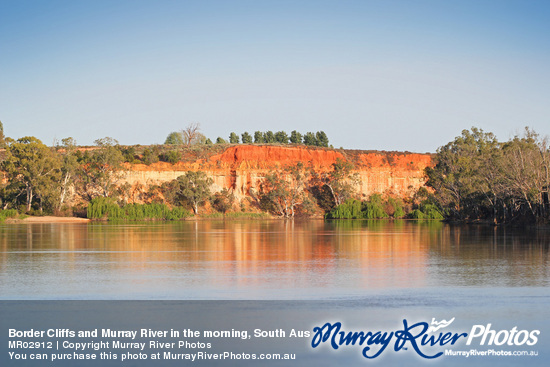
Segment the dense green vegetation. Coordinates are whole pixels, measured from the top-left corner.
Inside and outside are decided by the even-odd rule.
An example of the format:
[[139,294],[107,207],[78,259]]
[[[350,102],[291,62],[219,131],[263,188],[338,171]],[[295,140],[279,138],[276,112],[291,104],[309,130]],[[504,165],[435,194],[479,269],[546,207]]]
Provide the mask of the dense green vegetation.
[[499,142],[492,133],[486,133],[479,129],[473,127],[470,131],[466,130],[452,141],[438,149],[435,159],[436,165],[432,168],[427,169],[428,180],[427,185],[434,190],[432,201],[445,215],[446,219],[459,220],[489,220],[495,223],[533,222],[547,222],[550,217],[548,195],[550,184],[550,153],[547,139],[541,137],[533,131],[526,128],[523,135],[514,137],[506,142]]
[[[254,131],[254,144],[271,144],[275,143],[282,144],[302,144],[312,146],[329,147],[329,139],[325,132],[321,131],[315,133],[309,132],[303,135],[295,130],[291,132],[290,136],[284,131],[273,132],[269,131],[264,132],[258,131]],[[252,138],[248,132],[244,132],[243,135],[243,143],[252,143]],[[247,136],[247,142],[244,141],[244,136]]]
[[[361,197],[357,191],[359,180],[350,161],[337,160],[328,171],[316,172],[300,163],[266,173],[256,192],[250,191],[247,197],[237,200],[230,189],[212,192],[213,180],[203,172],[189,171],[173,180],[159,185],[130,185],[124,181],[125,163],[152,164],[163,161],[174,164],[184,159],[203,159],[223,150],[224,139],[220,138],[213,144],[201,134],[198,124],[170,134],[163,145],[122,147],[115,139],[107,137],[95,141],[95,147],[82,148],[70,137],[49,148],[35,137],[24,137],[17,140],[4,137],[0,121],[0,143],[5,149],[0,164],[5,183],[0,186],[0,221],[21,214],[86,215],[92,219],[127,220],[177,220],[193,215],[229,218],[263,216],[267,213],[284,218],[316,215],[331,219],[357,219],[400,218],[471,221],[480,220],[501,223],[548,222],[550,215],[549,197],[550,177],[550,153],[547,141],[529,129],[506,142],[499,142],[494,135],[475,128],[463,131],[461,135],[438,149],[434,157],[435,165],[426,170],[428,189],[422,187],[412,199],[400,200],[387,193]],[[257,131],[252,135],[231,133],[228,140],[233,144],[244,143],[329,145],[325,132],[312,133]]]
[[186,174],[181,176],[176,179],[162,185],[161,189],[167,201],[172,205],[186,205],[191,206],[195,214],[199,214],[199,207],[203,205],[211,196],[210,187],[214,181],[203,172],[199,171],[195,172],[189,170]]
[[[348,199],[342,204],[336,207],[325,215],[326,219],[366,219],[401,218],[405,218],[405,210],[403,202],[401,200],[390,197],[384,200],[380,194],[372,194],[367,201],[362,201],[352,198]],[[417,218],[421,220],[425,218]]]
[[[239,136],[236,132],[231,132],[226,140],[221,137],[217,137],[216,144],[302,144],[310,146],[329,147],[329,139],[327,135],[324,131],[319,131],[315,133],[309,132],[303,134],[295,130],[289,135],[284,131],[279,131],[275,132],[271,131],[255,131],[253,136],[248,132],[244,132]],[[200,131],[200,125],[195,123],[187,126],[186,128],[176,132],[172,132],[167,136],[164,145],[181,146],[212,145],[212,141],[204,136]]]
[[432,191],[421,188],[410,203],[403,204],[390,197],[383,201],[381,196],[374,195],[364,202],[353,199],[348,199],[327,213],[326,218],[363,218],[406,217],[414,219],[442,219],[462,221],[488,221],[494,223],[548,223],[550,216],[549,194],[550,182],[550,152],[547,139],[527,128],[522,135],[518,135],[505,142],[499,142],[493,134],[474,127],[470,130],[464,130],[461,135],[438,149],[434,159],[435,165],[426,169],[427,185]]
[[2,223],[8,218],[14,218],[18,216],[18,212],[14,209],[8,209],[6,210],[0,210],[0,223]]
[[138,221],[143,220],[177,220],[192,216],[188,210],[180,207],[175,207],[171,208],[164,204],[157,203],[145,204],[128,204],[121,207],[114,199],[105,197],[99,197],[93,199],[89,204],[87,210],[87,217],[91,219],[126,220]]

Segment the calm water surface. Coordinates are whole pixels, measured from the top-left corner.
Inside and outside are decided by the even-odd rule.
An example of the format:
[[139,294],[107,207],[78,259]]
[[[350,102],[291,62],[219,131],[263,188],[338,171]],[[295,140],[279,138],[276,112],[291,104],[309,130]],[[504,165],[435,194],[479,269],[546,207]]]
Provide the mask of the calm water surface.
[[[124,224],[33,224],[0,226],[0,310],[6,325],[23,325],[27,328],[49,328],[53,317],[58,325],[73,322],[75,329],[89,330],[101,325],[128,330],[149,321],[153,328],[167,330],[175,325],[196,325],[196,330],[211,325],[253,329],[282,327],[306,330],[329,321],[340,321],[352,330],[397,330],[403,327],[403,321],[455,320],[451,326],[455,332],[469,332],[473,325],[490,325],[497,330],[540,330],[540,339],[535,346],[502,346],[497,349],[538,351],[538,357],[479,357],[475,358],[445,357],[437,366],[550,366],[550,309],[549,230],[520,230],[475,226],[454,226],[438,223],[367,221],[306,221],[214,221]],[[299,366],[366,365],[359,348],[348,348],[344,351],[313,350],[306,339],[300,344],[289,343],[300,356]],[[399,366],[425,366],[427,362],[412,351],[397,352],[389,350],[378,365]],[[111,302],[28,301],[33,300],[132,300]],[[472,349],[463,342],[454,349],[467,350]],[[482,349],[495,347],[476,345]]]
[[32,224],[0,226],[0,298],[5,299],[342,299],[381,298],[381,302],[418,303],[418,294],[433,302],[449,302],[449,298],[478,302],[478,295],[512,295],[518,297],[548,297],[550,281],[549,254],[550,233],[546,230],[523,231],[479,226],[456,226],[440,223],[368,221],[340,221],[328,222],[314,220],[310,221],[209,221],[166,223],[111,224]]

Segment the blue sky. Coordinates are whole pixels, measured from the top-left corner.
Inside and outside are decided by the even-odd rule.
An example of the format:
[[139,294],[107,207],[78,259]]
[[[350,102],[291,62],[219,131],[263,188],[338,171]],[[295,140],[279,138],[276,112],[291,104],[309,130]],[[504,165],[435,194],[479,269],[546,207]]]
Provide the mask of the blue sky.
[[503,141],[529,126],[544,136],[550,132],[550,1],[485,1],[481,0],[401,1],[178,1],[66,0],[60,1],[0,0],[0,116],[6,135],[15,138],[34,135],[50,146],[54,140],[72,136],[81,145],[92,145],[94,140],[109,135],[124,144],[162,144],[167,135],[192,123],[200,123],[203,134],[210,138],[248,131],[325,131],[336,148],[433,152],[472,125],[494,133]]

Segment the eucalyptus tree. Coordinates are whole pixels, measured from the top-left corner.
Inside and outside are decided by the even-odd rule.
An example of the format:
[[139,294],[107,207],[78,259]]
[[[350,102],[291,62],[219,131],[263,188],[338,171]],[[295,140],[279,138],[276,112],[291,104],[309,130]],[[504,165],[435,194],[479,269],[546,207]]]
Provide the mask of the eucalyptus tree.
[[329,190],[333,198],[335,205],[337,206],[341,204],[349,198],[353,197],[355,194],[357,185],[359,180],[357,174],[351,173],[354,167],[352,163],[338,158],[337,160],[332,166],[332,170],[326,173],[321,174],[321,179],[324,184]]
[[305,145],[314,146],[318,145],[317,140],[317,139],[314,133],[310,132],[308,132],[304,135],[303,140],[303,142]]
[[501,162],[501,170],[508,197],[508,208],[513,212],[526,211],[535,217],[548,217],[547,206],[547,202],[545,206],[550,185],[550,152],[548,146],[547,138],[542,138],[532,130],[526,128],[523,136],[516,136],[508,142],[503,145],[503,158]]
[[294,144],[301,144],[302,142],[302,134],[298,132],[295,130],[294,129],[291,133],[290,138],[290,142]]
[[239,137],[236,133],[232,132],[231,132],[229,136],[229,142],[232,144],[239,144]]
[[241,139],[243,144],[252,144],[253,142],[252,136],[247,132],[243,132],[245,133],[241,134]]
[[200,123],[191,123],[182,130],[181,133],[184,145],[190,146],[198,144],[203,143],[206,139],[203,134],[200,133]]
[[203,171],[188,171],[185,175],[179,176],[175,181],[174,186],[176,193],[176,200],[182,203],[187,203],[192,207],[195,214],[198,214],[198,210],[201,205],[209,199],[211,195],[210,188],[213,183],[212,178],[208,177]]
[[11,191],[15,193],[15,197],[18,198],[24,195],[26,211],[30,211],[34,200],[38,198],[40,210],[42,210],[45,202],[51,196],[58,184],[61,172],[61,166],[60,161],[53,151],[45,145],[38,139],[34,137],[24,137],[15,141],[9,142],[6,151],[6,158],[2,163],[2,169],[6,174],[7,181]]
[[282,131],[279,131],[275,133],[275,138],[276,142],[284,144],[288,144],[288,136],[286,132]]
[[488,199],[492,206],[496,205],[495,197],[498,172],[494,171],[497,166],[496,158],[499,145],[493,133],[486,133],[480,129],[473,127],[471,131],[463,130],[461,135],[442,147],[438,148],[435,159],[436,165],[425,169],[428,177],[427,185],[435,190],[437,199],[440,205],[449,209],[452,216],[462,219],[476,214],[480,208],[480,200]]
[[276,141],[274,133],[271,131],[267,131],[264,136],[265,139],[265,143],[276,143]]
[[261,182],[259,195],[260,205],[263,209],[285,218],[293,218],[296,213],[296,209],[308,200],[308,195],[305,186],[306,180],[308,175],[301,162],[294,166],[287,167],[282,171],[273,171],[266,175],[265,179]]
[[181,131],[179,132],[171,132],[167,137],[164,143],[166,145],[184,145],[183,133]]
[[233,193],[228,189],[224,188],[221,192],[216,192],[212,198],[212,206],[218,211],[224,214],[231,209],[235,201],[235,197]]
[[59,198],[58,209],[61,209],[65,201],[68,189],[74,184],[74,179],[78,176],[81,167],[78,161],[76,154],[77,148],[75,138],[69,137],[62,140],[63,153],[61,160],[61,176],[59,194]]
[[329,145],[329,141],[328,137],[324,131],[320,131],[315,134],[316,139],[316,145],[323,147],[328,147]]
[[124,162],[124,158],[118,146],[118,141],[109,137],[95,140],[97,148],[92,153],[88,161],[84,165],[83,170],[83,174],[85,189],[85,193],[90,199],[97,196],[110,197],[114,192],[116,186],[124,176],[124,168],[122,164]]
[[440,207],[446,209],[448,216],[459,219],[491,219],[496,223],[501,219],[505,222],[518,217],[528,217],[535,219],[548,216],[547,206],[545,200],[550,184],[550,155],[546,138],[542,139],[532,130],[526,129],[523,136],[517,136],[505,143],[499,143],[494,135],[474,127],[470,131],[465,130],[451,142],[439,148],[434,159],[436,165],[425,169],[428,177],[427,185],[434,190],[434,197]]
[[259,131],[255,131],[254,134],[254,143],[259,144],[264,143],[266,142],[265,138],[265,134],[263,132]]

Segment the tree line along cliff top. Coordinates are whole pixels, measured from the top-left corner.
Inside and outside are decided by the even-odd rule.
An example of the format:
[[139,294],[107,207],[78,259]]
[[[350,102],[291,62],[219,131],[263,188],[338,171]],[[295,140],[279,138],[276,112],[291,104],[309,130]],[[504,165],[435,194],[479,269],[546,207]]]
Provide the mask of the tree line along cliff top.
[[[354,150],[346,149],[339,149],[292,144],[288,145],[276,144],[213,144],[215,145],[185,146],[159,145],[139,145],[129,146],[115,145],[122,154],[126,163],[135,164],[153,165],[159,162],[164,162],[172,164],[189,164],[193,163],[206,164],[224,163],[228,165],[246,162],[283,166],[300,162],[306,165],[311,164],[315,166],[331,166],[338,158],[348,162],[358,169],[365,168],[398,166],[402,168],[415,169],[422,168],[431,165],[433,154],[427,153],[415,153],[404,151]],[[99,148],[95,146],[80,146],[76,148],[80,155],[84,156]],[[55,149],[61,153],[65,152],[65,148],[59,147]],[[6,156],[3,148],[0,152],[0,157]]]

